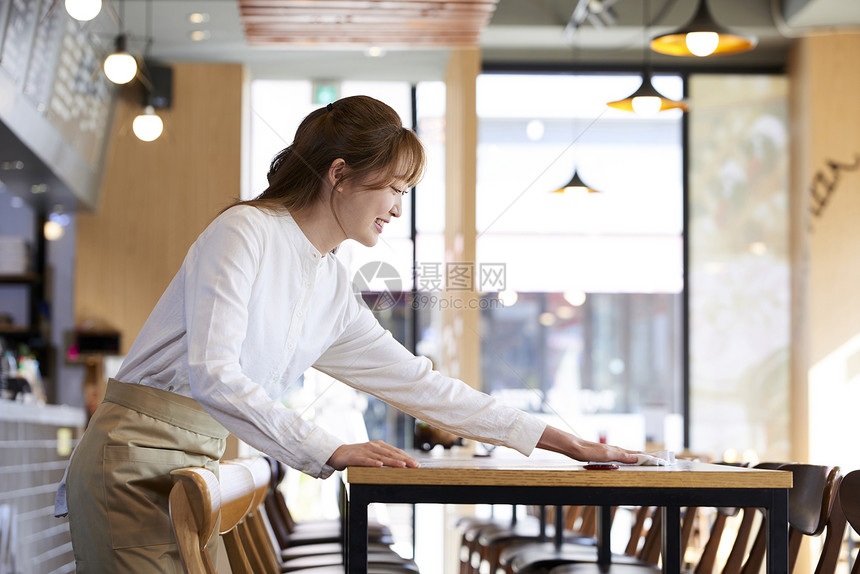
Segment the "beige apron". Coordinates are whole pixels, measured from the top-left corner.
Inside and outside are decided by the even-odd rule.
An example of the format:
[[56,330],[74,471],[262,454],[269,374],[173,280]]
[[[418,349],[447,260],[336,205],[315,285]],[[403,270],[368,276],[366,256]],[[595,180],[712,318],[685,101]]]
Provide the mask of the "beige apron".
[[[191,466],[203,466],[218,475],[218,462],[223,453],[228,432],[191,398],[141,385],[124,383],[110,379],[104,401],[97,409],[71,459],[66,482],[70,529],[78,573],[183,573],[168,514],[168,498],[172,483],[170,470]],[[217,535],[208,544],[214,563]]]

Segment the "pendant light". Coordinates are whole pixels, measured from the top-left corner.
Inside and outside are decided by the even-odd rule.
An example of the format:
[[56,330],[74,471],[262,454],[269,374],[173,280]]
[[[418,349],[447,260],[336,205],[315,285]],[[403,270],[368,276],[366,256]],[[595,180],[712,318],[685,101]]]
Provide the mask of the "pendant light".
[[652,84],[650,66],[650,55],[647,45],[647,37],[650,17],[647,0],[643,4],[644,17],[643,22],[643,28],[645,36],[645,45],[643,57],[644,61],[644,67],[641,84],[635,92],[623,99],[610,102],[606,105],[620,110],[633,112],[643,117],[655,116],[658,112],[673,109],[687,110],[686,102],[669,99],[657,91]]
[[89,21],[95,18],[101,10],[102,4],[102,0],[65,0],[64,4],[67,12],[72,18],[82,22]]
[[152,13],[152,0],[146,0],[146,45],[144,49],[143,66],[140,81],[143,91],[143,103],[144,107],[142,113],[136,116],[132,123],[132,129],[137,138],[145,142],[151,142],[159,138],[163,134],[164,124],[161,118],[156,112],[156,108],[160,109],[169,108],[171,104],[172,71],[169,67],[155,65],[148,57],[152,41],[151,31]]
[[156,114],[153,106],[146,106],[141,114],[135,117],[132,127],[134,133],[141,141],[148,142],[154,141],[162,134],[163,128],[163,120]]
[[642,82],[639,88],[629,96],[621,100],[614,101],[606,103],[609,106],[621,110],[634,112],[638,115],[645,117],[653,116],[659,112],[671,109],[687,109],[686,103],[682,101],[671,100],[658,92],[654,87],[651,81],[651,73],[646,70],[643,74]]
[[567,193],[600,193],[598,190],[585,183],[580,177],[576,169],[570,181],[562,187],[555,190],[552,193],[562,194]]
[[136,59],[127,51],[127,37],[124,33],[117,36],[115,44],[115,51],[106,58],[103,65],[104,71],[109,80],[116,84],[125,84],[131,81],[136,76],[138,67]]
[[733,32],[715,22],[707,5],[707,0],[699,0],[697,11],[691,20],[679,30],[658,36],[651,40],[650,46],[652,50],[663,54],[675,56],[691,56],[706,57],[710,56],[742,53],[754,49],[758,40],[753,36]]
[[116,18],[120,31],[115,40],[115,51],[107,57],[103,63],[103,67],[105,74],[111,82],[121,85],[126,84],[133,80],[137,74],[138,66],[136,59],[129,53],[127,48],[128,42],[128,35],[123,31],[124,25],[124,1],[120,5],[120,15]]
[[[566,184],[559,188],[552,191],[551,193],[556,194],[574,193],[579,194],[593,194],[600,193],[600,191],[590,186],[582,180],[575,165],[572,177]],[[586,133],[597,120],[599,116],[595,118],[583,129],[575,137],[568,149],[578,142],[581,137]],[[578,39],[574,36],[574,60],[578,60]],[[574,119],[574,128],[576,128],[576,119]]]

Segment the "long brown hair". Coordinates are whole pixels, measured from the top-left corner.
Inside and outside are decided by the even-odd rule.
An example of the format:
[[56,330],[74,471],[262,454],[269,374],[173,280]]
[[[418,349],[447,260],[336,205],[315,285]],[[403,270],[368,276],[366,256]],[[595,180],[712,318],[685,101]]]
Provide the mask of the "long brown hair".
[[368,96],[352,96],[337,101],[311,113],[303,120],[297,130],[292,144],[278,153],[272,161],[267,177],[269,186],[255,199],[235,203],[277,211],[300,211],[310,206],[319,199],[321,188],[332,163],[339,158],[344,160],[347,168],[336,186],[350,178],[367,187],[388,184],[396,179],[402,179],[408,187],[414,186],[422,177],[426,160],[423,147],[415,134],[404,127],[397,113],[386,104]]

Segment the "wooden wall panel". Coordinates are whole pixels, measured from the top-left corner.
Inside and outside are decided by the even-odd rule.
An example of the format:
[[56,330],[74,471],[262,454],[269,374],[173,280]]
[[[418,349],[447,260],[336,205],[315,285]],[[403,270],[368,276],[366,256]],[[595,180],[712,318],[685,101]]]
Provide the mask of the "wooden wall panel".
[[[860,214],[860,171],[840,171],[833,193],[819,215],[811,218],[810,250],[811,255],[810,278],[813,297],[811,303],[813,337],[810,350],[813,365],[849,339],[860,334],[860,226],[857,219]],[[833,181],[833,173],[827,162],[852,163],[860,158],[860,107],[857,102],[860,91],[860,68],[856,64],[856,57],[860,52],[860,33],[812,37],[805,41],[809,63],[805,83],[809,92],[810,104],[806,135],[809,151],[806,158],[807,180],[803,182],[808,193],[816,173],[822,173],[827,181]],[[816,185],[816,192],[822,194],[827,185]]]
[[791,58],[793,183],[794,211],[794,260],[797,277],[794,283],[793,351],[796,355],[793,372],[793,417],[796,429],[793,454],[797,460],[840,465],[844,471],[860,467],[860,453],[844,448],[846,438],[854,434],[857,402],[860,398],[860,207],[860,110],[856,96],[860,91],[860,69],[854,60],[860,49],[860,31],[812,36],[798,41]]
[[122,332],[122,352],[126,353],[154,305],[178,269],[189,246],[212,219],[239,194],[241,150],[241,102],[243,69],[240,65],[176,64],[174,70],[172,109],[159,111],[166,128],[158,140],[148,143],[139,141],[131,130],[132,119],[141,111],[137,95],[118,102],[98,209],[93,213],[81,213],[78,218],[77,257],[75,273],[75,317],[78,325],[88,321],[103,321]]
[[[445,254],[446,264],[472,264],[474,273],[478,273],[476,261],[476,177],[478,125],[476,107],[476,83],[480,68],[480,51],[476,49],[452,50],[446,77],[446,125],[445,130],[446,158],[446,197]],[[479,295],[475,276],[474,288],[470,290],[445,290],[447,308],[443,308],[442,357],[442,370],[447,374],[461,379],[477,388],[481,388],[481,353]]]

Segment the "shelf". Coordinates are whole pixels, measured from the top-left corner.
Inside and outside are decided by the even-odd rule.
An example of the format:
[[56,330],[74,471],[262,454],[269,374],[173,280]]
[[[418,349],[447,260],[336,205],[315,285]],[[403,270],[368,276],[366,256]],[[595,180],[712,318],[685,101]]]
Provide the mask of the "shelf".
[[30,272],[31,273],[15,274],[0,274],[0,284],[33,284],[41,282],[41,277],[39,274]]
[[38,333],[31,328],[27,326],[5,325],[0,325],[0,336],[7,336],[38,335]]

